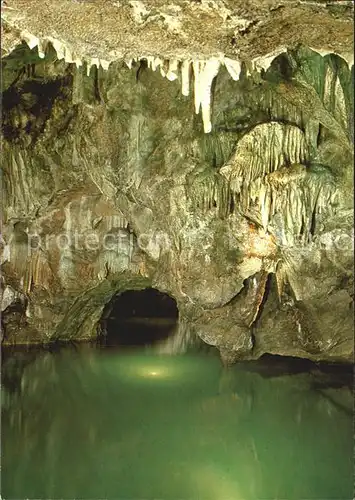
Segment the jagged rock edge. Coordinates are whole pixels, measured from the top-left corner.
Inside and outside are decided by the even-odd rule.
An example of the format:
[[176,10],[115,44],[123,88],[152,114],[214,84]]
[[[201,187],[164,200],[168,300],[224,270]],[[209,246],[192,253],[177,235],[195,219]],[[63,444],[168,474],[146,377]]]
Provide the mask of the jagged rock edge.
[[[201,110],[204,132],[209,134],[212,130],[211,113],[211,89],[213,80],[217,76],[221,66],[224,66],[233,80],[239,80],[243,61],[229,58],[222,54],[207,59],[194,57],[185,60],[175,59],[166,59],[149,55],[142,55],[123,59],[130,70],[134,62],[145,60],[149,68],[155,72],[159,67],[161,75],[170,81],[174,81],[179,78],[179,71],[181,75],[181,87],[182,95],[189,96],[190,92],[191,71],[194,76],[194,95],[195,113],[198,114]],[[106,72],[115,60],[106,60],[93,57],[89,58],[77,57],[69,45],[53,37],[38,38],[25,29],[20,35],[20,39],[26,43],[31,50],[38,46],[38,54],[40,58],[44,59],[49,42],[56,52],[58,60],[63,60],[69,64],[75,64],[78,69],[86,63],[87,74],[89,75],[92,67],[101,68]],[[261,71],[267,71],[276,57],[288,51],[286,47],[281,47],[264,56],[253,59],[248,67],[252,70]],[[336,54],[348,64],[350,70],[354,63],[354,54],[344,55]],[[319,53],[323,57],[332,52],[311,48],[315,52]]]

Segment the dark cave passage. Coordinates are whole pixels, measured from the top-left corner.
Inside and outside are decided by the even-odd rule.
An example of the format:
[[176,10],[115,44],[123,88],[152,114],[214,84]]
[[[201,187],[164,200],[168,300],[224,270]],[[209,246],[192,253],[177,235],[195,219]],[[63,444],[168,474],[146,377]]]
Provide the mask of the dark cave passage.
[[101,338],[102,343],[106,345],[121,346],[139,346],[152,345],[167,338],[173,333],[178,321],[179,314],[176,302],[172,297],[153,288],[148,288],[141,290],[130,290],[114,296],[105,308],[102,317],[101,324],[101,328],[104,334]]

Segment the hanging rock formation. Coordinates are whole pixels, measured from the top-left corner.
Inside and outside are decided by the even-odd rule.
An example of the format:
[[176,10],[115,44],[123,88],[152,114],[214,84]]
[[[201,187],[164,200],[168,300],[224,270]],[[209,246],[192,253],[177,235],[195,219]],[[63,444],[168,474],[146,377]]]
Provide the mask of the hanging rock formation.
[[330,361],[351,361],[353,353],[353,211],[354,69],[352,55],[352,6],[350,2],[250,2],[218,1],[134,2],[61,0],[50,6],[38,0],[9,0],[2,12],[3,191],[1,257],[2,270],[1,297],[3,343],[12,344],[93,339],[100,333],[100,318],[107,302],[120,291],[153,286],[177,299],[182,331],[195,334],[219,349],[226,363],[270,353]]

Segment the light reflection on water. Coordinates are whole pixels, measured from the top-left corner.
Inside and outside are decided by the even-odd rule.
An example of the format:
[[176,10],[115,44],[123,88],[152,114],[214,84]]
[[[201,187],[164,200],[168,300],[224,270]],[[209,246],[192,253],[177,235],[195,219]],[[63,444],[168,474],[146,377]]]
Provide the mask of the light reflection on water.
[[8,499],[149,499],[176,500],[348,499],[352,498],[353,453],[352,438],[352,395],[348,387],[332,388],[314,383],[315,377],[307,373],[266,377],[259,373],[258,364],[242,364],[227,370],[222,367],[217,357],[201,353],[167,356],[138,351],[122,351],[84,347],[77,350],[63,349],[56,353],[42,352],[28,360],[28,356],[13,356],[3,364],[2,467],[2,497]]

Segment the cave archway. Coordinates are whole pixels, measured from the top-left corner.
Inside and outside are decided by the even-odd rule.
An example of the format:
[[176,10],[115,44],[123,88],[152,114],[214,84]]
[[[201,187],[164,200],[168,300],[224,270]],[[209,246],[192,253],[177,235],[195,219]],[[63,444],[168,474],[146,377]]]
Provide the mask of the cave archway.
[[147,288],[140,290],[129,290],[114,296],[104,309],[101,321],[101,330],[103,333],[101,340],[103,344],[111,346],[144,346],[157,344],[172,335],[177,325],[179,314],[176,301],[169,295],[154,288]]

